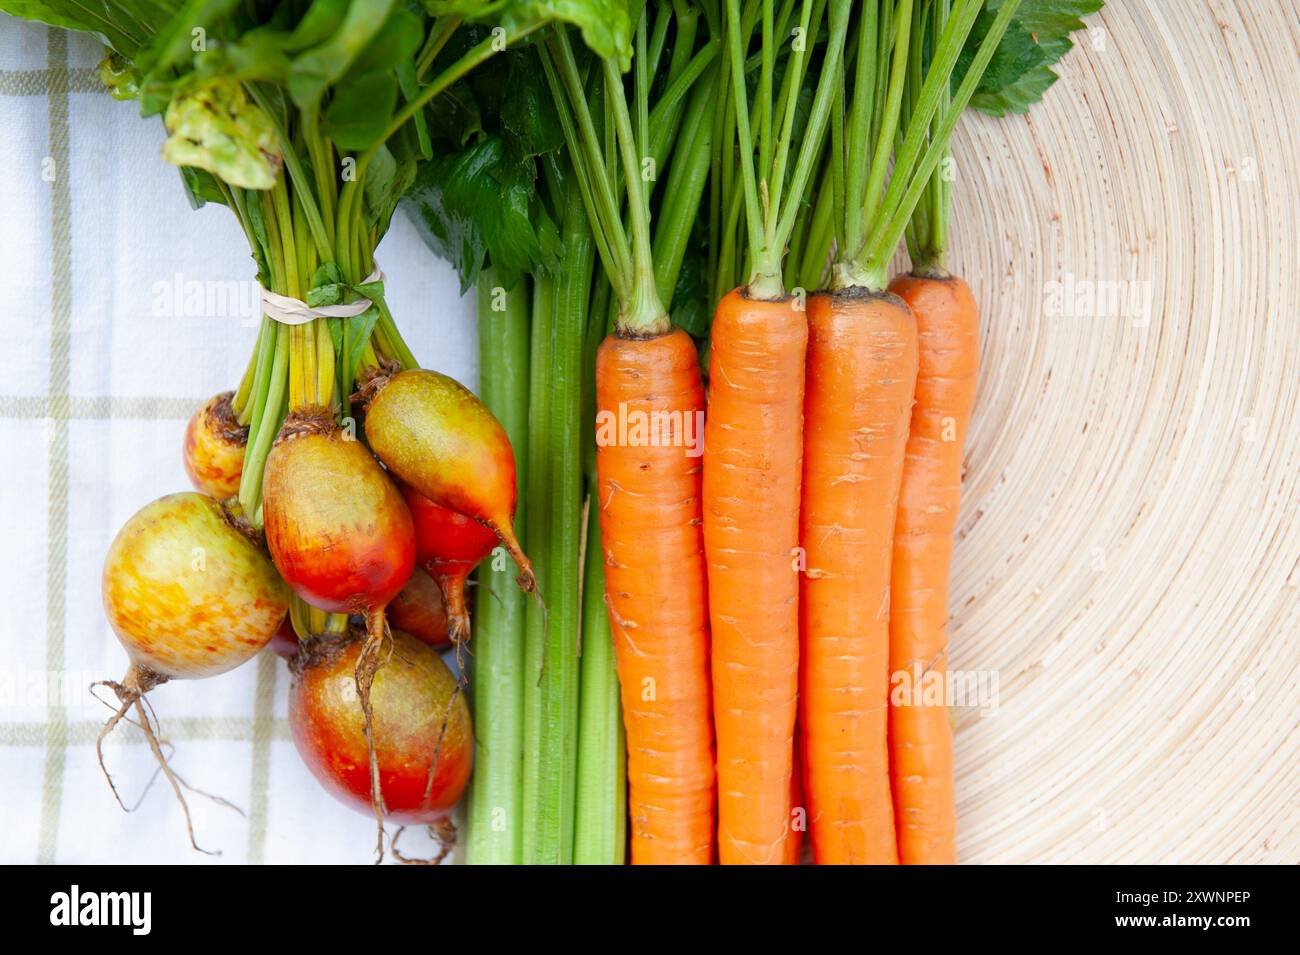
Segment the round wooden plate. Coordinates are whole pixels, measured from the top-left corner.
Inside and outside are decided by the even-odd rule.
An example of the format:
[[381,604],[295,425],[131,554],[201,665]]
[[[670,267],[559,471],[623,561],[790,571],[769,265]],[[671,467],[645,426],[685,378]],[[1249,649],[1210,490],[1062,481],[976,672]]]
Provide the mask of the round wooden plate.
[[1293,0],[1111,0],[1060,66],[1061,79],[1027,117],[968,117],[957,134],[951,267],[974,286],[983,311],[983,360],[956,549],[952,600],[951,665],[986,680],[985,706],[955,710],[960,859],[967,862],[1296,862],[1300,857],[1300,610],[1300,246],[1296,234],[1300,205],[1300,9]]

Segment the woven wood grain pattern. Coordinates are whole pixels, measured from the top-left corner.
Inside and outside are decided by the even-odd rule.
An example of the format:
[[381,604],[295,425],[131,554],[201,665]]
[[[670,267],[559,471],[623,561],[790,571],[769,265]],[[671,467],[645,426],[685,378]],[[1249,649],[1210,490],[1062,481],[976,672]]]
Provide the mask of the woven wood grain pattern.
[[951,267],[974,286],[983,312],[982,366],[954,566],[951,666],[998,672],[997,711],[957,710],[956,752],[960,858],[967,862],[1300,862],[1300,610],[1300,242],[1300,7],[1292,0],[1112,0],[1061,67],[1062,78],[1029,117],[967,118],[957,134]]

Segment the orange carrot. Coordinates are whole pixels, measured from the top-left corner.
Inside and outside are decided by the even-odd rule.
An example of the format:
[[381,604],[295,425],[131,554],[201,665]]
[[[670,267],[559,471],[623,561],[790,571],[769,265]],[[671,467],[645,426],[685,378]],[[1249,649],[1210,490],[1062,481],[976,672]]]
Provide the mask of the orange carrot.
[[890,556],[918,358],[915,324],[906,304],[897,296],[858,289],[810,296],[801,542],[807,556],[801,598],[803,651],[801,719],[805,734],[810,825],[815,859],[820,864],[888,864],[897,862],[887,749]]
[[737,163],[745,212],[746,249],[719,250],[717,287],[727,289],[741,267],[747,272],[746,285],[720,298],[711,329],[710,389],[704,460],[704,539],[708,561],[713,650],[712,671],[718,750],[719,861],[725,864],[788,864],[797,857],[799,837],[794,832],[794,739],[799,687],[799,518],[803,461],[803,406],[808,328],[802,301],[785,296],[782,265],[833,111],[852,3],[802,4],[798,33],[817,36],[826,15],[827,41],[803,132],[795,135],[797,104],[808,62],[803,45],[793,46],[781,80],[775,81],[773,39],[783,31],[765,21],[759,35],[761,69],[752,104],[745,65],[755,23],[750,6],[726,0],[725,17]]
[[[963,446],[974,400],[979,355],[977,306],[967,284],[957,277],[908,275],[896,278],[889,287],[913,308],[919,335],[919,372],[893,547],[890,667],[892,673],[946,672],[949,576],[952,541],[959,505]],[[890,707],[890,751],[900,860],[907,865],[955,863],[955,818],[951,729],[946,706],[911,705]]]
[[719,861],[725,864],[781,864],[787,861],[785,845],[790,833],[793,736],[798,690],[798,577],[793,559],[797,545],[802,451],[802,413],[807,322],[790,298],[762,302],[737,289],[721,300],[712,324],[709,405],[706,422],[703,491],[704,542],[708,565],[714,707],[718,752]]
[[633,864],[711,864],[714,829],[714,768],[708,682],[709,650],[705,565],[701,529],[701,478],[699,457],[690,455],[686,438],[695,435],[704,401],[696,349],[687,333],[677,329],[654,337],[609,336],[599,348],[596,367],[597,459],[601,537],[605,553],[606,598],[615,645],[627,741],[632,857]]
[[803,746],[803,735],[797,717],[794,733],[793,759],[790,792],[791,817],[792,822],[790,834],[785,843],[785,855],[784,864],[791,865],[800,864],[807,815],[805,797]]
[[[604,76],[601,109],[617,144],[617,170],[609,136],[599,136],[587,102],[590,77],[584,79],[564,29],[555,29],[538,49],[584,205],[598,253],[618,306],[615,329],[597,348],[595,374],[597,499],[605,573],[605,594],[616,659],[626,738],[632,863],[637,864],[711,864],[714,852],[714,759],[710,705],[707,579],[702,534],[700,445],[704,399],[697,350],[689,334],[673,327],[661,296],[650,232],[649,192],[642,177],[643,157],[649,155],[649,70],[634,70],[635,124],[617,56],[601,56],[595,68]],[[642,9],[635,30],[636,60],[644,64],[649,43],[648,15]],[[612,184],[621,179],[626,192],[626,220]]]

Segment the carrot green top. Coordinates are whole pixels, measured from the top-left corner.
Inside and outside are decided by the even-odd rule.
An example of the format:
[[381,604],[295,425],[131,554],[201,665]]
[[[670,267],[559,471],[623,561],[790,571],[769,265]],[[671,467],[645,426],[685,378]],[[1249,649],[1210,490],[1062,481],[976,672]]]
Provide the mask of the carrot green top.
[[[624,335],[651,336],[667,333],[672,325],[656,285],[650,231],[649,198],[639,157],[652,155],[649,126],[647,50],[647,18],[643,8],[635,32],[634,73],[635,127],[618,63],[610,56],[599,57],[598,65],[603,83],[602,93],[613,124],[618,156],[617,164],[607,163],[575,56],[565,28],[557,27],[550,33],[542,58],[574,170],[575,177],[592,225],[593,238],[619,304],[618,328]],[[624,228],[617,191],[620,175],[627,193],[629,228]]]
[[[739,0],[726,0],[729,61],[748,237],[750,270],[748,292],[754,298],[771,299],[783,296],[782,260],[828,124],[852,5],[848,0],[830,0],[828,41],[813,102],[787,190],[787,171],[798,101],[807,67],[807,38],[818,34],[827,3],[802,0],[796,37],[802,42],[791,43],[790,58],[782,80],[779,115],[773,111],[773,96],[776,42],[773,0],[762,2],[760,74],[753,106],[754,124],[745,79],[744,50],[754,23],[741,16]],[[754,125],[758,133],[759,178],[754,169]]]
[[[1023,4],[1005,28],[998,45],[976,85],[968,106],[995,117],[1026,112],[1058,79],[1052,67],[1074,46],[1068,35],[1084,27],[1083,18],[1102,9],[1103,0],[1036,0]],[[952,177],[944,166],[949,153],[940,125],[952,102],[949,84],[940,89],[938,107],[928,129],[930,142],[940,138],[940,159],[935,171],[929,175],[907,227],[906,239],[914,273],[942,272],[948,240]],[[917,107],[936,52],[937,43],[952,16],[953,0],[927,0],[914,6],[912,32],[904,89],[903,122],[907,123]],[[963,71],[997,20],[1000,0],[988,0],[969,34],[952,78],[957,83],[964,78]]]
[[[835,228],[837,251],[831,282],[833,290],[860,286],[878,291],[886,286],[888,262],[946,150],[949,137],[1020,4],[1020,0],[1002,0],[955,92],[950,93],[952,76],[966,40],[986,3],[980,0],[934,0],[883,0],[864,4],[858,22],[853,76],[843,75],[839,98],[848,108],[832,126],[831,167],[837,214]],[[919,84],[923,47],[928,37],[933,39],[928,68]],[[906,122],[901,124],[909,78]],[[869,156],[865,166],[856,158]]]

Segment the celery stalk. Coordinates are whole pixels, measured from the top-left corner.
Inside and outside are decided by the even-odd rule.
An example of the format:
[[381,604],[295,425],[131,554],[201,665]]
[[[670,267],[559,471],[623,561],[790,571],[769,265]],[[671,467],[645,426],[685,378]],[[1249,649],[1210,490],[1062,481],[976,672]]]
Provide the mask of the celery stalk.
[[[525,595],[514,584],[511,561],[494,556],[479,568],[472,658],[472,699],[476,747],[467,818],[467,861],[471,864],[519,864],[522,860],[522,783]],[[529,295],[524,281],[508,292],[500,289],[498,275],[487,269],[480,276],[478,286],[478,318],[480,341],[480,393],[484,402],[505,427],[515,452],[517,475],[526,474],[529,383]],[[516,529],[523,527],[521,498],[516,511]]]
[[578,739],[576,822],[573,863],[581,865],[618,865],[624,862],[626,839],[626,757],[619,688],[612,639],[604,596],[604,566],[597,506],[596,482],[593,474],[589,481],[586,547],[582,602],[581,688]]
[[545,609],[536,601],[529,607],[526,634],[524,793],[524,862],[531,864],[568,864],[572,862],[578,738],[579,629],[581,620],[579,555],[581,542],[583,338],[595,259],[594,243],[577,188],[569,189],[564,205],[561,261],[553,279],[539,283],[549,287],[549,307],[538,310],[539,326],[534,328],[532,364],[534,379],[529,458],[530,535],[536,525],[541,536],[534,536],[533,556]]
[[[524,482],[524,499],[535,504],[525,510],[525,542],[530,542],[531,557],[540,592],[545,600],[550,588],[550,548],[552,513],[548,503],[551,499],[551,474],[548,465],[549,447],[545,437],[548,428],[551,397],[549,382],[553,344],[553,276],[538,272],[534,277],[530,342],[529,413],[527,464]],[[533,862],[538,854],[538,806],[544,766],[539,757],[543,728],[542,697],[540,687],[545,650],[544,639],[548,621],[539,600],[529,600],[526,607],[524,658],[522,821],[521,862]]]

